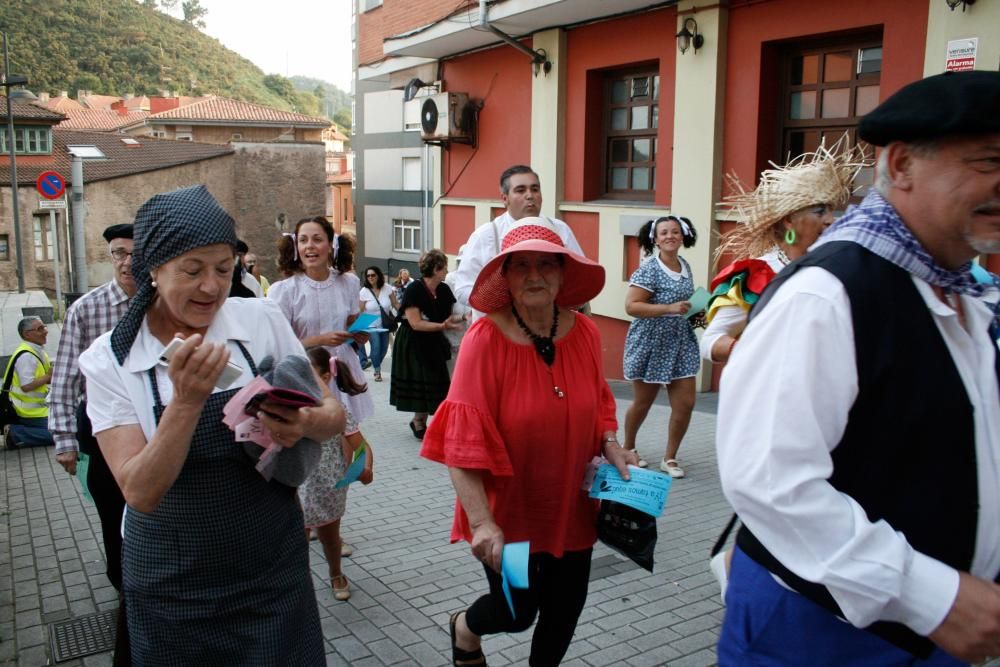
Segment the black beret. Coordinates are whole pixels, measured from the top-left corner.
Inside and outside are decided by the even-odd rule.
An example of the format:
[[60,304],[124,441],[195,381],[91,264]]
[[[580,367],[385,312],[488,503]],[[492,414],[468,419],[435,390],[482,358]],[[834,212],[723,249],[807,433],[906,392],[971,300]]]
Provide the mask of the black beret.
[[133,239],[133,224],[129,223],[112,225],[106,228],[103,233],[103,237],[109,244],[112,240],[122,238],[129,239]]
[[894,141],[928,140],[951,135],[977,135],[1000,132],[1000,72],[984,71],[949,72],[919,80],[902,88],[861,119],[858,125],[858,136],[872,145],[884,146]]

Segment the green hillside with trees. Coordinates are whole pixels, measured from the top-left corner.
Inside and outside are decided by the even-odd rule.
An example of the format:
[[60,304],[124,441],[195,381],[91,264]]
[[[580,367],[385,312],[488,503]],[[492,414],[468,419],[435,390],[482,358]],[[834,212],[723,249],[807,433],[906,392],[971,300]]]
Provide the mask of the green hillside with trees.
[[260,68],[199,30],[206,12],[197,0],[185,0],[181,3],[185,19],[176,19],[158,10],[161,5],[174,6],[176,0],[0,0],[0,25],[8,34],[12,73],[28,76],[28,90],[57,94],[64,89],[74,96],[79,89],[110,95],[155,95],[166,89],[177,95],[214,94],[312,115],[325,116],[350,124],[350,101],[346,94],[328,83],[312,79],[297,87],[291,80],[276,74],[265,74]]

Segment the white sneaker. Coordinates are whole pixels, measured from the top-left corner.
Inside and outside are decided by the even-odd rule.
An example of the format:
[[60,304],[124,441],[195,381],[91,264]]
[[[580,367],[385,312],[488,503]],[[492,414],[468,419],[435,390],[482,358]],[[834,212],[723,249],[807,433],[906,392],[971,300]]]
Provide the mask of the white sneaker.
[[684,470],[680,467],[675,459],[670,459],[661,461],[660,466],[661,471],[675,478],[681,478],[685,476]]

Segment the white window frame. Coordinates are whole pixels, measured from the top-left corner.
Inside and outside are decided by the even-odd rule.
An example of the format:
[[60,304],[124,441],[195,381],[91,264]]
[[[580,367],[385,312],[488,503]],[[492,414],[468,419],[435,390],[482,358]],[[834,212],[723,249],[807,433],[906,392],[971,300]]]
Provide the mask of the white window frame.
[[421,224],[419,220],[392,218],[393,238],[393,250],[397,252],[421,252]]
[[[420,157],[404,156],[401,161],[402,169],[402,176],[401,181],[403,191],[419,191],[421,188],[421,176],[422,162]],[[408,167],[410,172],[408,177]],[[414,171],[414,164],[415,166],[415,174]]]
[[36,262],[40,262],[51,261],[54,257],[54,246],[49,227],[49,217],[47,213],[43,215],[34,215],[32,223],[34,256]]

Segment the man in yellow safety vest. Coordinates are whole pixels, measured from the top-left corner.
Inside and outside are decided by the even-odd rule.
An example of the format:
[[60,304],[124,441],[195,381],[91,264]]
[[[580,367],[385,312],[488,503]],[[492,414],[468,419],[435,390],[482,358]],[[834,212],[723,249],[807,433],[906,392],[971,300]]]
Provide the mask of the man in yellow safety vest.
[[4,376],[12,373],[9,396],[17,416],[17,423],[5,427],[3,442],[7,448],[55,445],[48,427],[48,409],[46,401],[52,374],[52,363],[44,348],[47,338],[47,328],[39,317],[26,317],[18,323],[18,332],[23,341],[13,352]]

